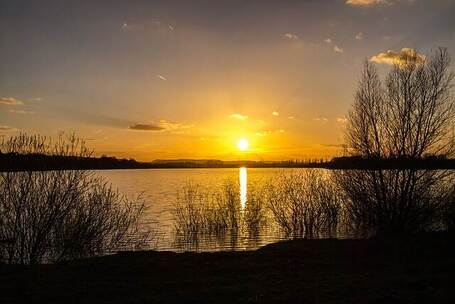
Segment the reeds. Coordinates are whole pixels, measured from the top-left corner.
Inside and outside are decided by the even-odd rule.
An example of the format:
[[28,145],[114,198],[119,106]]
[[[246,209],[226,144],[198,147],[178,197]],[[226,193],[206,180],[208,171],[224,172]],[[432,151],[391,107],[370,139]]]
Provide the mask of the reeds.
[[238,191],[232,182],[226,182],[221,190],[215,191],[209,191],[201,186],[190,183],[184,186],[177,196],[177,199],[172,210],[175,222],[175,227],[178,234],[189,235],[212,234],[220,234],[228,232],[235,232],[239,229],[240,223],[240,203]]
[[272,214],[274,220],[287,235],[294,237],[312,238],[331,235],[335,234],[338,228],[341,206],[340,196],[339,195],[325,172],[315,169],[310,169],[300,173],[281,174],[272,179],[267,188],[267,197],[268,207]]

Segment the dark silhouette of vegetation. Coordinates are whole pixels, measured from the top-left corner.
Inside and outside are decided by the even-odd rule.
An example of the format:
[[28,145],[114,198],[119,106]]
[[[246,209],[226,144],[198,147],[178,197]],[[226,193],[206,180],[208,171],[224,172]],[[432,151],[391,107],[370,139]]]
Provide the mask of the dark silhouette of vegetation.
[[416,52],[405,54],[403,58],[395,64],[387,76],[384,82],[381,81],[373,63],[366,62],[355,96],[355,100],[349,115],[346,136],[346,143],[353,154],[369,158],[403,158],[418,159],[426,154],[450,156],[454,150],[454,136],[453,132],[455,104],[451,91],[454,74],[450,70],[450,57],[446,49],[440,47],[432,57],[421,62]]
[[177,198],[172,210],[174,221],[177,243],[182,244],[178,247],[189,249],[199,249],[199,244],[206,240],[210,240],[214,239],[221,242],[227,237],[231,238],[233,248],[237,247],[236,241],[239,235],[246,234],[252,235],[257,234],[262,227],[266,224],[266,207],[264,197],[260,193],[251,192],[243,210],[241,205],[239,187],[231,181],[226,181],[221,189],[215,190],[209,189],[200,185],[190,183],[182,187],[178,194]]
[[[343,191],[346,211],[350,222],[356,229],[368,234],[382,234],[411,233],[440,227],[443,222],[450,223],[448,210],[453,208],[453,170],[418,170],[438,164],[453,164],[446,157],[452,155],[454,148],[453,128],[454,124],[454,101],[451,91],[454,75],[449,69],[451,61],[446,50],[440,47],[433,56],[422,62],[418,60],[416,53],[407,54],[400,62],[395,64],[387,76],[384,85],[373,65],[367,61],[355,95],[355,101],[348,117],[346,138],[349,150],[356,157],[350,159],[360,165],[365,162],[379,165],[367,170],[342,170],[333,172],[334,179]],[[389,171],[384,164],[402,164],[402,169],[398,170],[392,165]]]
[[58,170],[91,170],[114,169],[127,169],[202,168],[237,168],[241,167],[258,168],[315,168],[340,169],[455,169],[455,159],[449,159],[444,156],[439,156],[429,155],[418,159],[408,158],[387,158],[389,159],[355,156],[350,156],[336,157],[331,160],[301,160],[279,161],[232,161],[210,160],[162,160],[150,162],[140,162],[133,159],[121,159],[106,156],[96,157],[52,156],[54,155],[34,154],[2,153],[0,150],[0,171],[35,171]]
[[338,231],[341,214],[341,201],[336,188],[328,179],[328,173],[315,169],[311,169],[302,173],[293,173],[286,175],[282,174],[275,177],[267,186],[267,204],[273,216],[273,219],[286,234],[293,237],[298,237],[313,238],[325,236],[335,236]]
[[[64,170],[60,171],[40,171],[0,172],[0,240],[4,240],[0,247],[0,260],[7,263],[32,264],[54,262],[103,254],[116,250],[133,248],[143,245],[149,236],[148,231],[142,231],[139,225],[144,209],[144,203],[139,200],[133,201],[127,199],[90,171],[82,170]],[[22,135],[4,141],[2,146],[9,152],[16,151],[20,153],[38,153],[52,157],[87,157],[92,153],[79,138],[73,134],[68,136],[61,135],[54,143],[47,137]]]

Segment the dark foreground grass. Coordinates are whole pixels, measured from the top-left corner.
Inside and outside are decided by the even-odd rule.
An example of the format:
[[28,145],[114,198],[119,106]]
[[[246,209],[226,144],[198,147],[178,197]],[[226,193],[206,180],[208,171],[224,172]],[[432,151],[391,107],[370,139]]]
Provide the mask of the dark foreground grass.
[[135,252],[69,262],[64,264],[32,266],[0,266],[0,303],[103,303],[455,303],[455,239],[445,234],[435,233],[384,241],[376,239],[364,240],[298,240],[273,244],[254,252],[206,253]]

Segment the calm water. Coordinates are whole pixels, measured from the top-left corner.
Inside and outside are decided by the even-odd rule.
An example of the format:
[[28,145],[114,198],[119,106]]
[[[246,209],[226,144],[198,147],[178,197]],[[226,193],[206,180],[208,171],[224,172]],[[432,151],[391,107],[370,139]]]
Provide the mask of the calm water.
[[238,235],[226,235],[222,237],[208,237],[195,241],[183,240],[176,237],[173,218],[171,211],[178,192],[184,186],[189,183],[199,184],[214,190],[219,188],[229,180],[239,184],[240,200],[243,208],[248,202],[248,193],[254,186],[265,183],[276,174],[292,170],[306,170],[302,169],[249,168],[227,168],[225,169],[153,169],[131,170],[101,170],[96,172],[130,198],[134,198],[141,194],[148,206],[145,224],[150,225],[156,230],[157,238],[155,246],[157,250],[169,250],[178,251],[191,250],[206,251],[229,250],[248,250],[255,249],[266,244],[283,239],[282,233],[277,229],[270,227],[255,235],[242,234]]

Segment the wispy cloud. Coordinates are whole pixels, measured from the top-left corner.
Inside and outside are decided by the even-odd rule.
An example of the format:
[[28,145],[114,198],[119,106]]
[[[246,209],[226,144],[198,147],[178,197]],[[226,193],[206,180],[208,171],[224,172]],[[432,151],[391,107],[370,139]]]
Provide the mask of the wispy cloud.
[[273,110],[272,115],[277,117],[278,116],[280,115],[279,112],[275,111],[274,112]]
[[347,118],[343,117],[339,117],[335,120],[338,120],[336,121],[343,124],[347,123],[348,119],[347,121]]
[[388,0],[347,0],[346,3],[346,4],[356,6],[368,6],[384,4],[390,4],[390,1]]
[[178,122],[174,122],[165,120],[160,120],[159,122],[159,126],[163,128],[165,129],[163,130],[171,131],[175,133],[182,133],[183,131],[184,130],[193,128],[195,126],[192,124],[187,124]]
[[333,48],[334,52],[341,53],[343,53],[343,49],[337,45],[333,43],[335,42],[330,38],[327,38],[323,40],[325,43],[330,45],[334,44]]
[[23,101],[20,100],[16,98],[12,97],[1,97],[0,100],[0,104],[11,105],[22,105],[24,104]]
[[392,5],[398,2],[406,2],[411,3],[416,1],[414,0],[346,0],[346,4],[354,6],[368,7],[372,6],[383,5]]
[[390,64],[388,65],[396,64],[400,65],[405,63],[406,58],[413,57],[416,59],[417,63],[423,63],[426,57],[424,55],[420,54],[411,48],[402,48],[400,52],[397,52],[390,50],[384,53],[380,53],[370,58],[370,61],[382,64]]
[[317,117],[312,119],[314,120],[312,121],[322,122],[324,123],[328,121],[329,120],[325,117]]
[[17,114],[34,114],[36,113],[32,111],[20,110],[9,110],[10,113]]
[[254,134],[257,136],[261,137],[268,136],[274,134],[281,134],[285,133],[285,130],[283,129],[278,129],[274,130],[264,130],[258,131]]
[[0,125],[0,131],[10,131],[15,130],[15,129],[9,126],[4,125]]
[[237,113],[235,113],[230,115],[229,114],[229,118],[240,120],[244,121],[244,120],[248,119],[248,116]]
[[339,47],[340,46],[335,45],[333,49],[334,51],[334,52],[338,53],[342,53],[344,52],[343,48]]
[[292,40],[297,40],[299,39],[298,35],[291,33],[285,33],[284,35],[287,39]]
[[183,130],[192,128],[195,125],[186,124],[177,122],[173,122],[165,120],[160,120],[159,122],[137,123],[132,125],[128,127],[128,129],[133,130],[143,131],[147,131],[162,132],[167,131],[180,134],[184,131]]
[[121,28],[124,32],[128,32],[139,31],[144,29],[144,27],[143,25],[128,23],[130,22],[123,22]]
[[129,127],[130,130],[149,131],[161,131],[166,129],[158,125],[152,124],[142,123],[138,123],[130,126]]

